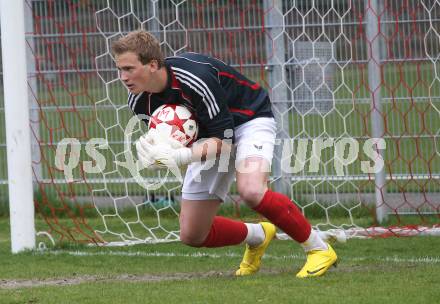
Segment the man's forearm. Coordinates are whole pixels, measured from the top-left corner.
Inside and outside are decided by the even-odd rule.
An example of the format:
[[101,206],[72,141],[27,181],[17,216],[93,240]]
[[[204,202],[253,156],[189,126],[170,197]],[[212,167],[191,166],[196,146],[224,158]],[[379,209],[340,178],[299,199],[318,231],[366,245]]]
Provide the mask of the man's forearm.
[[[204,161],[208,159],[213,159],[220,155],[222,150],[222,146],[224,151],[230,151],[230,146],[229,148],[230,144],[217,138],[209,138],[205,140],[197,143],[194,143],[191,149],[192,151],[192,161]],[[223,145],[228,145],[226,147]]]

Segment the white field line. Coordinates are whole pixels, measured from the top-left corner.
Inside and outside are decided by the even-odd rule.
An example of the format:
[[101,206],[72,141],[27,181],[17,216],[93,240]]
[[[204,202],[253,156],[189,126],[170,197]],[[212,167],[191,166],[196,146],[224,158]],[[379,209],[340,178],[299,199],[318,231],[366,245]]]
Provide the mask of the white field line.
[[[154,252],[143,252],[139,251],[131,252],[122,251],[100,252],[74,251],[54,250],[50,250],[48,251],[36,251],[35,254],[42,255],[60,255],[83,256],[116,256],[139,257],[173,257],[194,258],[207,257],[216,259],[231,258],[241,258],[243,254],[228,252],[220,254],[214,253],[212,254],[203,252],[187,253],[160,252],[156,251]],[[368,261],[399,263],[440,264],[440,256],[410,257],[400,257],[395,255],[393,256],[370,256],[348,257],[343,257],[343,261],[351,261],[355,262]],[[290,255],[284,255],[278,256],[269,254],[265,254],[263,259],[282,260],[287,260],[291,259],[296,260],[305,260],[305,255],[294,254]]]

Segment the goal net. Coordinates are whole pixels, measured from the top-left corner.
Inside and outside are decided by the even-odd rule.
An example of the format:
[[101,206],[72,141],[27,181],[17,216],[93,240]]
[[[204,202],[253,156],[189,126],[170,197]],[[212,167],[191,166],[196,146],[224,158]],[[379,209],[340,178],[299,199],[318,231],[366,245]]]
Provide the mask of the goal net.
[[[119,80],[110,48],[112,42],[130,31],[142,28],[152,32],[159,40],[165,55],[170,56],[189,51],[204,53],[220,58],[269,90],[278,127],[277,142],[270,187],[289,195],[318,230],[342,229],[350,236],[401,236],[440,233],[440,2],[432,0],[404,1],[297,0],[201,1],[92,0],[78,1],[27,1],[26,5],[29,83],[35,196],[39,237],[43,241],[121,244],[171,241],[179,239],[178,217],[181,182],[167,171],[140,174],[127,168],[134,150],[133,142],[147,130],[142,121],[134,119],[127,105],[127,91]],[[233,210],[232,215],[259,218],[241,207],[242,203],[234,187],[222,208]],[[1,149],[1,161],[5,163],[5,149]],[[2,170],[3,188],[6,174]]]

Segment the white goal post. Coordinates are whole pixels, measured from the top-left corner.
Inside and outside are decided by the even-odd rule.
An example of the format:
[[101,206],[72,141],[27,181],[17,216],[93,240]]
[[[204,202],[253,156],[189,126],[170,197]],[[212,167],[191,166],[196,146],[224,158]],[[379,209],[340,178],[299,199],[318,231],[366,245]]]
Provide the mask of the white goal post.
[[36,236],[35,232],[31,153],[31,141],[30,130],[26,56],[24,9],[23,1],[14,1],[0,0],[1,35],[2,53],[5,114],[9,198],[11,237],[11,251],[15,253],[28,249],[34,249]]

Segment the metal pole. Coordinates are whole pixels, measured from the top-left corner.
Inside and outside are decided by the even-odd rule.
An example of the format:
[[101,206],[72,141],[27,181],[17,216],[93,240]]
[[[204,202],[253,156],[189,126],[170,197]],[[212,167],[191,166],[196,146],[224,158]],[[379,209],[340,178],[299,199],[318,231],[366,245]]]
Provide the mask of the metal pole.
[[267,59],[269,84],[272,89],[271,99],[274,112],[275,119],[277,123],[277,140],[279,144],[275,146],[274,155],[274,161],[272,165],[274,181],[274,190],[278,192],[290,195],[290,180],[286,173],[282,170],[281,163],[282,156],[283,140],[288,139],[289,137],[288,101],[289,103],[286,84],[285,55],[286,57],[285,46],[285,40],[283,34],[284,30],[282,13],[283,9],[281,0],[264,0],[264,10],[268,12],[265,17],[265,26],[268,30],[268,38],[266,38],[266,56],[273,55]]
[[[368,79],[371,92],[371,118],[372,138],[382,138],[384,133],[383,118],[381,114],[383,113],[382,107],[380,82],[381,84],[381,73],[380,69],[381,61],[381,48],[379,32],[379,24],[380,20],[378,16],[379,10],[380,8],[377,0],[365,0],[365,7],[367,11],[366,19],[367,23],[366,33],[368,45],[367,51],[371,54],[368,64]],[[380,224],[388,218],[388,208],[385,204],[384,198],[386,193],[385,184],[385,172],[383,168],[375,174],[375,187],[376,209],[376,219]],[[377,153],[383,158],[382,150],[377,149]]]
[[24,12],[23,1],[0,0],[1,36],[2,45],[4,88],[5,106],[5,117],[7,152],[8,174],[11,238],[11,249],[13,253],[35,248],[35,236],[34,213],[32,179],[30,131],[26,62],[26,50],[24,24]]

